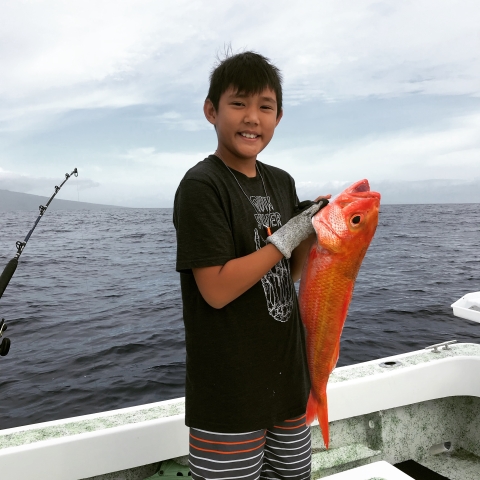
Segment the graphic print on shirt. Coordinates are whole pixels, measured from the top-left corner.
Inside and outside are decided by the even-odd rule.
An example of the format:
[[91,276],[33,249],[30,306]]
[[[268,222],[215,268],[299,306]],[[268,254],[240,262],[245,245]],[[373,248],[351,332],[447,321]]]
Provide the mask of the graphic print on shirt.
[[[261,281],[264,291],[267,303],[268,313],[276,320],[282,322],[286,322],[290,317],[293,308],[295,292],[293,283],[291,279],[289,262],[284,258],[279,262],[262,277]],[[266,245],[266,240],[261,236],[260,232],[266,231],[264,227],[278,227],[282,226],[280,213],[275,212],[269,197],[255,196],[251,196],[250,199],[257,209],[255,216],[258,228],[254,228],[254,235],[256,251]]]

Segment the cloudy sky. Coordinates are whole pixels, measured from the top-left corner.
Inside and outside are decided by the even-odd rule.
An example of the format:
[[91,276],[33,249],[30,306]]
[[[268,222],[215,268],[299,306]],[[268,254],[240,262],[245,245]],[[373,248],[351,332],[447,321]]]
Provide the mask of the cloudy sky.
[[301,198],[337,191],[345,184],[366,177],[387,202],[480,202],[480,2],[476,0],[407,0],[378,1],[356,0],[237,1],[213,0],[3,0],[0,21],[0,189],[50,196],[64,174],[78,167],[79,179],[67,182],[59,198],[136,207],[171,207],[176,187],[186,170],[216,149],[215,132],[203,117],[202,106],[208,87],[208,74],[225,45],[231,44],[233,51],[254,50],[270,58],[283,71],[285,103],[283,118],[270,145],[258,158],[292,173]]

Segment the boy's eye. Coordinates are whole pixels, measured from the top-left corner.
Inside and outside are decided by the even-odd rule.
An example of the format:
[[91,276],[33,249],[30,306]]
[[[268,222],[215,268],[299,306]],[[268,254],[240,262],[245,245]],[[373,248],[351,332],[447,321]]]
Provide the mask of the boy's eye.
[[232,105],[239,106],[243,106],[243,102],[238,101],[234,101],[233,103],[232,101]]

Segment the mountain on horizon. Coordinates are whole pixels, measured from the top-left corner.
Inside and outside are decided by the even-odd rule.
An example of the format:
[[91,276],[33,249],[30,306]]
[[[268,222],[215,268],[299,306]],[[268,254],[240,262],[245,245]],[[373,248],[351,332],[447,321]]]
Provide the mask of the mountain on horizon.
[[[45,204],[49,199],[50,197],[29,194],[0,189],[0,211],[30,210],[38,212],[38,207]],[[49,210],[96,210],[120,208],[129,208],[127,207],[123,207],[74,201],[55,198],[49,206]]]

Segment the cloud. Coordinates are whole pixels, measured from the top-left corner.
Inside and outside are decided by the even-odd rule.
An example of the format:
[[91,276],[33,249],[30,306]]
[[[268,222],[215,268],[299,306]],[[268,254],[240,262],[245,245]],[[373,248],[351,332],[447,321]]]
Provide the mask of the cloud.
[[452,203],[480,203],[480,177],[472,180],[461,180],[439,179],[404,182],[386,181],[378,182],[373,185],[382,195],[384,203],[402,204],[411,203],[415,204],[422,203],[439,203],[443,204]]
[[[54,187],[61,184],[65,178],[58,178],[36,177],[24,175],[20,175],[13,172],[7,171],[0,168],[0,189],[18,192],[29,193],[46,196],[54,194]],[[64,185],[60,191],[59,198],[68,189],[72,190],[73,187],[78,190],[86,190],[94,188],[98,188],[100,184],[90,179],[80,179],[76,177],[71,177]],[[76,179],[72,182],[72,178]]]
[[[2,10],[0,60],[2,71],[0,82],[0,115],[6,131],[14,127],[8,124],[13,121],[18,129],[41,124],[41,116],[54,116],[70,109],[126,106],[147,103],[161,104],[175,99],[203,97],[215,55],[225,43],[231,42],[235,49],[254,49],[268,56],[284,71],[286,103],[297,103],[319,98],[333,101],[348,97],[393,96],[417,93],[432,94],[479,94],[480,65],[478,61],[480,10],[476,1],[420,0],[413,2],[369,1],[365,0],[340,2],[333,0],[318,2],[299,0],[292,9],[291,2],[260,0],[256,3],[256,16],[241,2],[186,0],[127,0],[120,2],[105,0],[46,0],[41,2],[8,2]],[[187,124],[186,128],[197,128],[196,124]]]
[[[172,152],[167,152],[157,151],[155,147],[142,147],[140,148],[129,149],[126,153],[119,155],[119,158],[139,164],[145,165],[154,169],[149,171],[157,173],[157,169],[162,171],[164,176],[168,177],[167,169],[185,173],[187,169],[194,165],[209,155],[211,152],[196,152],[192,153]],[[144,181],[157,181],[150,175],[142,180]],[[132,168],[138,168],[136,166]]]
[[84,174],[96,178],[100,183],[99,188],[84,193],[79,200],[94,203],[106,203],[114,205],[133,207],[165,208],[172,207],[175,192],[180,182],[187,170],[206,157],[211,152],[196,152],[190,153],[158,151],[155,147],[141,147],[130,149],[123,153],[112,155],[109,161],[115,163],[115,167],[99,169],[94,166],[84,168]]
[[[279,129],[291,125],[279,143],[276,139],[260,159],[289,171],[298,183],[329,180],[335,185],[367,176],[372,182],[421,180],[480,177],[479,142],[480,120],[465,103],[480,95],[479,33],[480,13],[477,0],[422,0],[404,2],[364,0],[298,0],[293,7],[288,0],[257,0],[254,15],[251,6],[237,1],[205,0],[70,0],[43,0],[39,2],[7,2],[0,17],[0,65],[0,119],[1,165],[10,172],[0,173],[0,187],[41,194],[59,182],[55,173],[66,158],[80,168],[79,188],[61,191],[75,200],[81,191],[84,201],[141,206],[171,206],[175,189],[184,173],[216,145],[212,129],[200,113],[207,88],[209,72],[224,45],[231,43],[234,51],[251,48],[269,57],[283,71],[286,114]],[[371,118],[366,120],[363,111],[351,118],[351,109],[359,109],[379,98]],[[428,124],[423,98],[438,98],[438,108],[426,108],[434,120]],[[21,175],[35,171],[33,158],[44,178]],[[455,108],[444,99],[449,95],[459,99]]]
[[174,111],[169,111],[164,113],[153,118],[152,120],[160,125],[164,125],[170,130],[198,131],[203,130],[208,130],[212,127],[206,122],[205,118],[195,119],[187,118],[183,115],[178,112]]
[[[480,176],[479,178],[470,180],[433,179],[414,181],[398,181],[388,180],[375,182],[371,182],[371,190],[381,192],[383,204],[421,204],[440,203],[444,204],[451,203],[480,203]],[[296,186],[300,200],[317,198],[319,192],[337,194],[353,183],[352,181],[338,182],[329,182],[324,184],[312,182],[301,182]]]
[[382,181],[390,179],[408,181],[457,178],[463,180],[480,177],[480,113],[451,119],[448,125],[433,131],[413,129],[379,135],[371,134],[350,141],[345,144],[337,142],[312,144],[289,149],[278,149],[274,147],[261,156],[261,160],[287,170],[299,182],[307,182],[314,178],[339,181],[356,180],[367,177],[372,181]]

